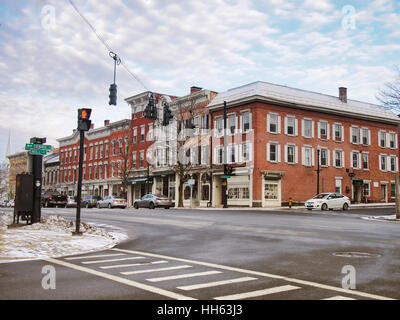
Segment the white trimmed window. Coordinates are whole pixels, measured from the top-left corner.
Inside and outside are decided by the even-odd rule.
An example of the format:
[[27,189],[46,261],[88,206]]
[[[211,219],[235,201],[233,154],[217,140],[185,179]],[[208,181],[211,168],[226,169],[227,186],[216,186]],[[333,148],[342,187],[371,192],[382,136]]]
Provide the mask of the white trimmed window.
[[370,183],[369,181],[365,181],[364,179],[363,187],[363,191],[364,197],[370,197],[371,193],[370,195]]
[[218,117],[215,119],[215,123],[216,133],[217,137],[221,137],[224,136],[224,121],[223,117]]
[[331,166],[330,165],[330,154],[328,149],[326,148],[319,148],[319,162],[320,166],[325,167]]
[[362,168],[365,170],[369,170],[369,153],[367,152],[363,152],[362,155]]
[[137,153],[138,152],[134,151],[132,153],[132,161],[131,168],[136,169],[137,159]]
[[153,130],[153,124],[151,123],[149,124],[148,125],[148,141],[153,141],[154,137]]
[[385,148],[386,146],[386,132],[381,130],[378,133],[378,137],[379,145],[380,147]]
[[241,127],[242,133],[246,133],[252,130],[252,114],[248,111],[242,111],[241,120]]
[[133,139],[132,143],[135,144],[137,143],[137,127],[136,127],[134,128],[133,129]]
[[333,137],[334,141],[339,142],[343,142],[344,140],[344,128],[342,124],[340,123],[336,123],[332,125],[333,131]]
[[335,191],[336,193],[340,193],[341,195],[342,191],[342,178],[335,178]]
[[352,151],[351,154],[351,159],[350,157],[351,164],[351,168],[356,169],[361,169],[361,153],[357,151]]
[[319,121],[318,124],[318,138],[322,140],[328,140],[330,139],[329,130],[329,123],[326,121]]
[[306,146],[302,147],[302,164],[305,166],[314,166],[314,148],[313,148],[310,146]]
[[247,162],[252,161],[252,144],[249,142],[243,142],[241,148],[242,148],[241,153],[241,157],[240,161],[243,162]]
[[393,156],[388,157],[388,169],[392,172],[397,172],[398,170],[398,157],[391,155]]
[[274,113],[269,113],[267,116],[267,132],[275,134],[280,134],[281,132],[281,118],[278,114]]
[[350,142],[353,144],[359,144],[359,130],[357,126],[351,126],[350,129]]
[[302,136],[306,138],[314,138],[314,121],[311,120],[313,119],[302,119]]
[[391,131],[388,135],[389,139],[388,140],[388,147],[392,149],[396,149],[397,147],[397,134],[392,132]]
[[142,125],[140,128],[140,142],[144,142],[145,140],[145,125]]
[[201,147],[201,163],[202,165],[206,165],[209,164],[209,145],[204,145],[202,146]]
[[284,127],[285,131],[283,132],[287,135],[292,136],[297,136],[298,134],[298,120],[293,116],[286,116],[284,119]]
[[343,168],[344,166],[344,152],[345,151],[336,149],[336,150],[333,151],[333,160],[334,158],[333,166],[337,168]]
[[291,164],[297,164],[298,162],[298,148],[296,145],[292,144],[287,144],[285,145],[284,154],[284,158],[286,163]]
[[361,128],[360,131],[360,142],[364,145],[368,145],[372,144],[369,142],[371,141],[370,130],[367,128]]
[[281,151],[280,144],[279,144],[276,142],[270,142],[268,143],[267,144],[267,161],[275,163],[281,162]]
[[387,156],[388,155],[383,154],[379,155],[379,166],[380,170],[386,172],[387,170]]
[[234,135],[236,133],[237,129],[237,118],[235,114],[229,114],[228,117],[228,126],[229,130],[228,132],[230,135]]

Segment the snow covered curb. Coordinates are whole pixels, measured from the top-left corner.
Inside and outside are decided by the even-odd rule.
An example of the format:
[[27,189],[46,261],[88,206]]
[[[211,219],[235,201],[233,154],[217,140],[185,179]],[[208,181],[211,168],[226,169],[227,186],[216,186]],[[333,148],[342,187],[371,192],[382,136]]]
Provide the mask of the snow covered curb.
[[42,259],[51,257],[55,258],[59,257],[103,250],[111,248],[127,238],[127,235],[121,232],[108,232],[98,227],[82,222],[79,230],[83,232],[83,236],[72,236],[72,232],[75,231],[75,222],[67,220],[59,216],[50,216],[39,223],[29,226],[25,226],[11,229],[7,229],[7,225],[11,225],[13,213],[9,213],[0,212],[0,263],[18,261]]
[[361,217],[362,219],[367,220],[376,220],[385,221],[396,222],[400,222],[400,220],[398,219],[396,219],[396,215],[389,215],[387,216],[375,216]]

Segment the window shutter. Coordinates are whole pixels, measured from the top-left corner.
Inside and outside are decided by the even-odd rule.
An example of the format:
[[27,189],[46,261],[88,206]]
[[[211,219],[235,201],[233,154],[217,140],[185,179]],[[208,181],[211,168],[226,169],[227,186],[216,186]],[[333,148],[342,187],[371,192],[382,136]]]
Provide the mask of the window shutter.
[[252,143],[248,143],[249,160],[250,161],[254,160],[253,159],[253,152]]
[[311,137],[314,138],[314,121],[311,121]]
[[277,127],[278,125],[277,132],[279,135],[281,132],[281,116],[278,116],[278,122]]
[[288,147],[285,143],[284,150],[284,162],[287,163],[288,161],[288,160],[287,147]]
[[368,128],[368,145],[371,145],[371,132]]
[[295,162],[297,165],[298,161],[298,146],[295,146]]
[[386,159],[386,171],[391,171],[391,157],[388,156]]
[[345,126],[341,125],[341,141],[344,142],[344,127]]
[[330,137],[330,125],[331,124],[327,123],[327,138],[329,141]]
[[253,130],[252,129],[252,113],[249,113],[249,131]]
[[267,114],[267,132],[270,132],[270,114]]
[[315,150],[313,147],[311,150],[312,153],[311,158],[312,159],[312,163],[311,163],[313,167],[315,164]]
[[267,143],[267,161],[270,161],[270,143]]
[[398,146],[398,134],[395,134],[395,147],[397,150]]
[[239,118],[240,124],[240,130],[239,128],[238,132],[243,133],[244,132],[243,127],[243,119],[242,114]]
[[298,119],[295,119],[295,136],[298,136]]
[[386,133],[386,147],[389,148],[390,146],[390,133]]
[[396,171],[397,173],[399,169],[399,159],[400,158],[396,157],[396,169],[395,167]]
[[330,160],[331,156],[330,158],[330,153],[328,149],[327,151],[327,165],[330,166]]
[[318,139],[321,139],[321,132],[320,134],[321,125],[319,121],[318,124]]
[[279,164],[281,161],[281,146],[279,143],[277,146],[277,151],[278,159],[277,157]]
[[305,134],[304,133],[305,129],[304,131],[305,127],[304,129],[304,119],[302,119],[301,122],[301,131],[303,138]]
[[287,127],[288,123],[288,120],[286,116],[284,119],[284,134],[287,135],[288,133]]
[[238,118],[239,117],[235,116],[235,134],[238,133],[239,133],[238,124]]
[[305,165],[305,147],[303,147],[301,148],[302,152],[301,150],[302,161],[302,165]]

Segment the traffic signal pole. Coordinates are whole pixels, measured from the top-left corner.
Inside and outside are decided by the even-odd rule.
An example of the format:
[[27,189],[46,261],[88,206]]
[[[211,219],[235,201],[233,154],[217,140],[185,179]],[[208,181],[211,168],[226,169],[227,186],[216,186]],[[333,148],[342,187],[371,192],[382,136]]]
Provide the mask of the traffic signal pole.
[[80,231],[80,226],[81,206],[82,184],[83,163],[84,151],[84,139],[85,131],[81,130],[80,131],[80,139],[79,158],[78,179],[77,195],[77,199],[76,222],[76,229],[74,233],[73,231],[73,235],[83,235]]
[[228,208],[227,199],[227,186],[228,180],[226,176],[227,174],[227,104],[225,100],[224,103],[224,176],[225,176],[222,180],[222,190],[223,204],[223,208]]

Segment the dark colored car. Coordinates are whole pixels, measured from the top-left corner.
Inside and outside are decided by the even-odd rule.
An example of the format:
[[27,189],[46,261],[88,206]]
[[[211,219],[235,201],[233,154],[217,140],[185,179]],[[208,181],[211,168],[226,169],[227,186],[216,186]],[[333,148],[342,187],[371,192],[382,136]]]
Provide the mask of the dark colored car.
[[59,206],[64,207],[67,205],[67,196],[63,195],[56,191],[46,191],[42,194],[41,201],[42,206],[47,207]]
[[162,207],[166,209],[168,209],[173,206],[171,199],[168,198],[164,196],[159,196],[151,194],[148,194],[144,196],[139,200],[134,201],[134,207],[135,209],[144,208],[148,208],[153,209],[157,207]]
[[92,208],[97,206],[97,202],[103,199],[99,196],[93,195],[85,195],[82,201],[82,206],[88,208]]

